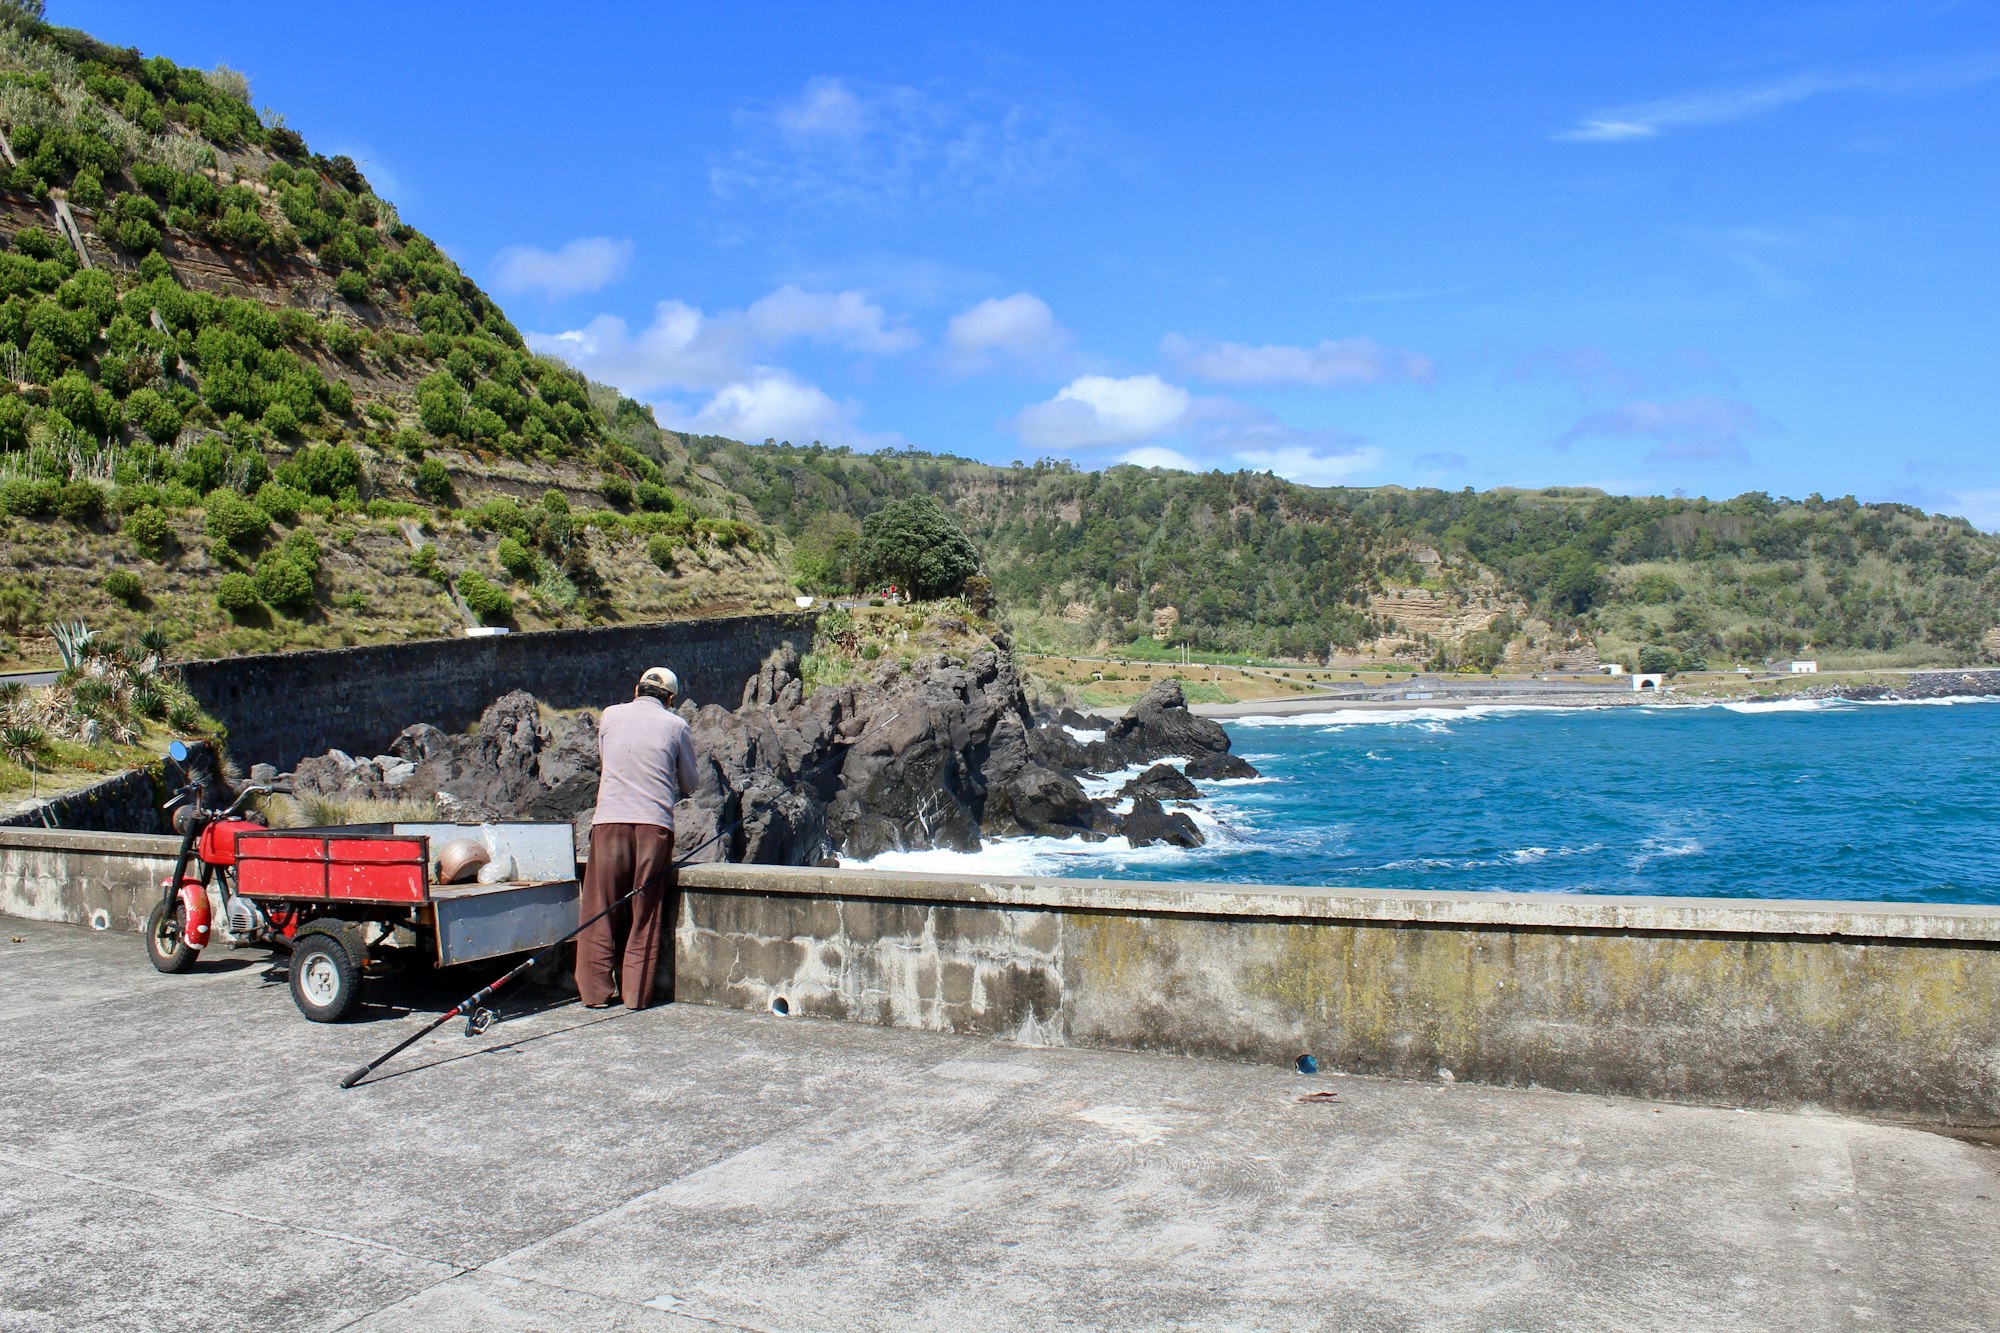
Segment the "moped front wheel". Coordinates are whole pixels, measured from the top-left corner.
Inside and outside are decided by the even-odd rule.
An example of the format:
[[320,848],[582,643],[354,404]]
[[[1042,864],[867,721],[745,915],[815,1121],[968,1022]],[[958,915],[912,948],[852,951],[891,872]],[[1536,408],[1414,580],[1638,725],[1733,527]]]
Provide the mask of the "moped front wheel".
[[149,960],[157,971],[166,974],[186,973],[193,965],[201,950],[187,941],[185,931],[185,905],[177,899],[156,903],[146,922],[145,935]]

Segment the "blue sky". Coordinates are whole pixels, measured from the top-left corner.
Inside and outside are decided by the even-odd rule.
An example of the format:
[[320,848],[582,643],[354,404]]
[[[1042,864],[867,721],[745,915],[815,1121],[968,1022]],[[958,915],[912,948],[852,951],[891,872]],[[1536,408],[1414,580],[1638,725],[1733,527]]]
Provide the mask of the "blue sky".
[[1464,486],[1586,484],[1631,493],[1854,495],[1911,501],[2000,527],[2000,7],[1981,3],[1093,5],[300,6],[49,1],[49,18],[192,65],[231,64],[321,152],[353,154],[382,192],[497,296],[532,341],[658,407],[662,423],[755,439],[910,445],[985,458],[1267,468],[1306,482]]

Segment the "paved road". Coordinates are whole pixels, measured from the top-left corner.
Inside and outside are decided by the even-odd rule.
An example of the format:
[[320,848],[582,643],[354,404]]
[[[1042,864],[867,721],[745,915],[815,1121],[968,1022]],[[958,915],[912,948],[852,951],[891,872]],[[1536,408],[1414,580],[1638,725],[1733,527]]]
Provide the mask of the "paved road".
[[[1412,1084],[1134,1054],[1057,1050],[684,1006],[608,1016],[555,1006],[469,1042],[447,1029],[371,1086],[336,1092],[336,1077],[413,1029],[420,1016],[382,1007],[341,1028],[306,1025],[258,955],[229,955],[185,978],[154,975],[133,936],[0,920],[0,1329],[514,1330],[1239,1329],[1992,1329],[2000,1326],[2000,1154],[1941,1137],[1834,1118],[1738,1113],[1539,1092]],[[1338,1092],[1334,1104],[1298,1105],[1307,1091]],[[452,998],[436,987],[415,997],[437,1009]]]

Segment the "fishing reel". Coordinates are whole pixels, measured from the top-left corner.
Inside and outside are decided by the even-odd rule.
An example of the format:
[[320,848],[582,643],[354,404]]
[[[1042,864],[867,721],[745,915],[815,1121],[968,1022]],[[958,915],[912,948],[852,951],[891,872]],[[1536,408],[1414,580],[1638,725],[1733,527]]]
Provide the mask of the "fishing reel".
[[480,1007],[473,1010],[466,1018],[463,1034],[466,1038],[474,1038],[484,1034],[497,1020],[497,1016],[491,1009]]

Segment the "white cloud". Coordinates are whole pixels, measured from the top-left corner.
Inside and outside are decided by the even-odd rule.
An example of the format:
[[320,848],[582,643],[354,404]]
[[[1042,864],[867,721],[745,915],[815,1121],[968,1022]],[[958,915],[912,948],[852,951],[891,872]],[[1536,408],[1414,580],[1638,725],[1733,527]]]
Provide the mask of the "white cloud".
[[1587,114],[1555,138],[1575,142],[1625,142],[1653,138],[1677,128],[1728,123],[1752,117],[1826,94],[1864,92],[1891,95],[1920,95],[1946,93],[1985,82],[2000,74],[2000,58],[1985,53],[1927,67],[1888,72],[1809,72],[1760,84],[1705,90]]
[[735,114],[736,141],[709,165],[710,190],[722,200],[758,199],[813,209],[874,212],[945,206],[978,206],[997,198],[1039,188],[1072,175],[1093,137],[1086,114],[1056,97],[946,84],[920,87],[820,76],[793,96],[740,108]]
[[1306,446],[1289,445],[1284,447],[1238,450],[1233,455],[1251,470],[1268,471],[1297,483],[1322,486],[1341,484],[1356,474],[1377,466],[1382,460],[1382,450],[1372,446],[1322,452]]
[[1199,462],[1178,451],[1161,446],[1143,446],[1128,451],[1119,457],[1120,462],[1146,468],[1198,472],[1205,470]]
[[920,341],[916,333],[892,323],[883,309],[857,292],[820,293],[786,285],[740,311],[722,311],[712,316],[678,299],[659,302],[651,323],[635,337],[622,317],[602,314],[580,328],[554,333],[529,332],[525,337],[533,350],[554,355],[630,395],[641,396],[666,388],[711,390],[752,380],[770,369],[759,362],[760,355],[799,341],[819,342],[861,355],[886,356],[906,351]]
[[863,102],[841,79],[815,76],[796,98],[781,100],[771,108],[771,118],[777,127],[788,134],[807,137],[816,136],[851,137],[865,131],[867,118]]
[[1324,340],[1312,347],[1270,344],[1256,346],[1169,334],[1162,341],[1160,352],[1184,374],[1220,383],[1282,386],[1353,387],[1397,379],[1428,380],[1434,372],[1431,361],[1410,351],[1385,348],[1367,338]]
[[756,302],[744,312],[744,323],[751,338],[765,345],[778,345],[800,339],[826,342],[854,352],[891,356],[911,349],[922,340],[912,329],[890,326],[884,309],[856,291],[812,292],[787,284]]
[[600,290],[625,275],[635,248],[630,240],[599,237],[573,239],[553,252],[528,245],[504,248],[495,259],[493,286],[504,294],[539,293],[553,300]]
[[635,338],[623,318],[602,314],[580,328],[552,334],[530,332],[525,337],[531,349],[559,357],[596,380],[611,384],[634,397],[665,388],[710,388],[730,381],[748,369],[745,349],[736,330],[720,328],[699,309],[674,299],[657,304],[652,322]]
[[1024,409],[1014,420],[1014,428],[1026,444],[1048,448],[1078,448],[1139,443],[1180,425],[1192,401],[1190,393],[1151,374],[1118,378],[1088,374],[1072,381],[1050,400]]
[[1037,296],[1024,292],[1001,298],[987,299],[953,317],[948,326],[947,338],[953,347],[965,352],[999,351],[1022,357],[1032,357],[1058,350],[1069,341],[1069,333],[1057,323],[1049,306]]
[[1047,303],[1030,293],[1022,292],[1002,298],[985,299],[954,316],[947,325],[945,365],[956,373],[978,373],[1008,361],[1045,364],[1064,356],[1072,342],[1072,334],[1056,320]]
[[687,420],[686,429],[751,441],[773,438],[803,442],[814,439],[846,437],[851,434],[854,406],[837,402],[821,389],[798,380],[781,370],[766,370],[745,381],[726,385]]

